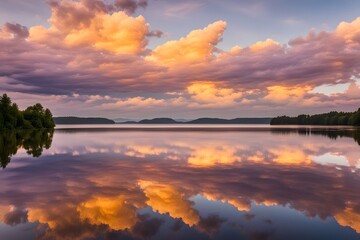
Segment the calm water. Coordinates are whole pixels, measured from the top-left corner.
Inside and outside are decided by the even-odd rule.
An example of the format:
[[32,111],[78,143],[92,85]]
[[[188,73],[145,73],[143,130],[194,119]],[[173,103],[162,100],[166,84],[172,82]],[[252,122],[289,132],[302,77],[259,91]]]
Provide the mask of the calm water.
[[188,128],[161,129],[157,126],[144,129],[130,128],[118,126],[106,129],[96,126],[80,129],[60,126],[53,132],[42,131],[0,134],[0,156],[2,169],[0,173],[0,239],[167,239],[203,239],[302,240],[315,239],[360,240],[360,130],[345,128],[298,127],[274,128],[267,126],[234,126],[225,129],[206,126],[199,130]]

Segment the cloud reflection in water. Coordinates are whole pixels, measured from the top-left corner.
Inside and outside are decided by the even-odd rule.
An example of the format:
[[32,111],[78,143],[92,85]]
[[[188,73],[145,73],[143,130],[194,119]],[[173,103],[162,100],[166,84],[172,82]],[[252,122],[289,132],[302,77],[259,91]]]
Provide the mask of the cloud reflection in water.
[[[57,131],[54,136],[52,147],[36,160],[21,154],[14,156],[7,168],[0,175],[1,186],[0,211],[0,237],[2,233],[1,226],[37,223],[36,236],[47,238],[83,239],[122,238],[139,239],[152,237],[162,239],[166,236],[184,236],[202,239],[211,238],[221,239],[232,229],[244,239],[268,239],[280,239],[285,232],[276,219],[284,213],[290,214],[294,210],[303,214],[309,222],[318,220],[329,233],[318,232],[317,234],[330,234],[335,231],[350,239],[358,239],[360,232],[360,204],[359,145],[350,138],[333,139],[319,135],[300,135],[296,133],[276,134],[269,132],[169,132],[70,132]],[[324,160],[316,161],[317,157],[328,154],[342,156],[348,164]],[[278,209],[278,214],[253,213],[261,208]],[[260,219],[261,214],[263,218],[255,230],[246,225]],[[301,224],[292,235],[301,238]],[[206,210],[207,205],[220,204]],[[335,219],[331,226],[328,219]],[[224,208],[232,208],[228,213]]]

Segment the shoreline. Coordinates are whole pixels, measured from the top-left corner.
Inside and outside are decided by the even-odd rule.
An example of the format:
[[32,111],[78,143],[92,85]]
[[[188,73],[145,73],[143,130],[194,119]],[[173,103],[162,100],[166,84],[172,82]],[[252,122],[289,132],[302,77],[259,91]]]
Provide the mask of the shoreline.
[[55,131],[167,131],[171,132],[172,131],[176,132],[183,131],[183,132],[190,131],[205,131],[220,132],[224,131],[229,132],[237,132],[260,131],[305,131],[341,131],[345,130],[347,131],[360,130],[360,128],[355,126],[331,126],[323,125],[325,126],[313,125],[280,125],[258,124],[251,125],[245,124],[241,125],[235,124],[230,124],[226,125],[222,124],[193,124],[195,125],[183,124],[180,125],[176,124],[147,124],[141,125],[137,124],[127,125],[122,124],[115,127],[112,125],[60,125],[55,127]]

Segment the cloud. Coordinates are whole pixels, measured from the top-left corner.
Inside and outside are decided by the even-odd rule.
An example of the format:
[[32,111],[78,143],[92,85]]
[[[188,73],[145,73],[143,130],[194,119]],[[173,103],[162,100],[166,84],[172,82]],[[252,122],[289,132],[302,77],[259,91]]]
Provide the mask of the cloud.
[[[12,159],[10,171],[0,175],[0,181],[8,183],[1,186],[1,191],[7,193],[0,200],[0,221],[4,222],[4,216],[11,216],[6,223],[17,225],[25,216],[25,212],[18,209],[28,209],[28,221],[32,223],[40,222],[49,236],[73,239],[82,239],[117,232],[111,228],[119,229],[130,226],[125,232],[140,236],[151,235],[161,225],[160,232],[171,224],[161,224],[159,218],[171,221],[169,217],[183,220],[186,224],[182,225],[184,231],[194,224],[194,231],[200,225],[211,234],[216,232],[216,228],[228,223],[220,221],[223,216],[208,219],[193,201],[218,201],[234,206],[233,211],[243,211],[239,215],[252,214],[251,209],[255,204],[265,206],[286,206],[308,216],[318,216],[323,219],[334,215],[341,226],[349,226],[357,231],[360,201],[358,188],[359,176],[356,171],[356,166],[342,166],[330,164],[319,164],[315,161],[307,162],[314,156],[321,156],[330,151],[346,157],[348,153],[358,158],[358,144],[348,137],[340,138],[335,141],[331,138],[313,133],[311,137],[299,136],[300,132],[283,130],[279,132],[259,131],[257,140],[251,137],[255,133],[241,132],[241,137],[218,132],[203,134],[197,134],[160,132],[156,134],[144,132],[109,131],[96,132],[97,138],[89,137],[90,132],[78,131],[57,131],[57,139],[38,161],[23,162],[21,156]],[[234,162],[227,165],[217,163],[209,167],[195,167],[187,162],[190,156],[198,150],[210,148],[217,150],[221,149],[236,148],[235,156],[241,158],[241,162]],[[138,156],[128,157],[125,152],[135,146],[149,146],[143,151],[150,154],[145,158]],[[292,163],[277,160],[284,151],[288,157],[294,155]],[[262,153],[262,161],[254,162],[248,158],[258,152]],[[135,213],[152,206],[153,212],[147,210],[149,218]],[[179,156],[177,160],[169,161],[166,157],[175,153]],[[78,151],[81,155],[71,156],[73,151]],[[63,159],[73,159],[65,165]],[[265,144],[257,144],[260,137]],[[298,164],[302,159],[306,159],[306,163]],[[124,219],[124,214],[129,214],[128,219]],[[30,180],[33,187],[27,186]],[[63,174],[58,174],[61,167]],[[273,141],[275,133],[277,141]],[[151,225],[154,231],[149,230]]]
[[268,93],[264,98],[264,100],[268,100],[273,102],[284,103],[288,103],[288,101],[298,101],[302,99],[306,93],[307,93],[313,89],[310,87],[298,87],[294,86],[290,87],[282,86],[269,86],[271,87],[267,87]]
[[360,214],[350,208],[346,208],[343,212],[338,213],[335,217],[335,218],[340,225],[345,226],[351,227],[353,229],[358,233],[360,233]]
[[27,218],[28,218],[27,214],[27,210],[17,208],[14,206],[0,206],[1,213],[0,216],[0,222],[4,223],[5,224],[13,226],[18,224],[22,224],[27,222]]
[[215,234],[219,231],[221,226],[227,219],[217,216],[219,215],[211,214],[205,218],[201,218],[197,227],[200,231],[204,232],[210,235],[214,235]]
[[236,148],[228,147],[229,146],[224,147],[208,146],[210,147],[205,147],[197,149],[196,148],[194,152],[192,152],[188,160],[189,164],[195,167],[209,167],[218,165],[223,164],[233,164],[241,160],[241,158],[240,157],[236,155],[237,150]]
[[347,90],[345,91],[344,95],[347,97],[357,99],[360,95],[360,85],[354,82],[352,82],[349,86]]
[[[320,111],[337,110],[353,111],[359,107],[360,100],[357,96],[358,88],[354,80],[360,73],[360,54],[359,27],[360,17],[349,23],[342,22],[334,31],[310,32],[306,35],[292,39],[286,44],[281,44],[269,38],[246,47],[235,46],[228,51],[217,48],[226,27],[226,21],[217,21],[202,29],[193,30],[186,36],[177,40],[169,41],[149,50],[148,37],[162,37],[162,30],[153,30],[143,16],[129,16],[130,12],[146,7],[147,2],[134,0],[109,2],[97,0],[93,1],[86,0],[76,1],[59,0],[49,2],[51,13],[48,26],[34,26],[27,28],[15,23],[6,23],[0,30],[0,85],[3,90],[11,93],[18,98],[13,100],[25,103],[34,99],[48,99],[53,102],[54,111],[62,115],[68,115],[76,107],[85,115],[90,115],[95,108],[97,113],[112,117],[115,113],[125,117],[137,117],[139,108],[148,117],[160,114],[191,118],[203,115],[218,116],[219,111],[229,118],[248,115],[258,116],[303,113],[316,113]],[[311,91],[318,86],[344,84],[351,84],[346,92],[329,96]],[[72,108],[60,106],[64,104],[71,104]],[[74,98],[73,93],[79,94],[81,98]],[[100,96],[100,100],[89,96]],[[123,109],[119,114],[114,110]]]
[[175,17],[183,17],[189,14],[198,8],[202,6],[202,4],[198,2],[188,1],[182,1],[178,3],[172,3],[165,9],[164,13],[166,16]]
[[140,108],[152,106],[154,107],[158,107],[165,104],[165,100],[163,99],[146,98],[140,97],[133,97],[135,98],[122,99],[117,101],[113,103],[106,103],[102,105],[102,107],[107,108],[112,108],[116,107],[123,108]]
[[161,226],[164,222],[164,220],[162,220],[155,218],[150,218],[150,216],[148,215],[142,215],[138,218],[140,218],[140,221],[139,221],[132,227],[131,232],[137,236],[139,236],[144,239],[148,239],[155,235],[158,231]]
[[180,64],[190,64],[196,62],[203,61],[207,60],[212,57],[217,45],[220,40],[223,33],[226,27],[226,21],[218,21],[209,25],[205,28],[200,30],[195,30],[191,32],[185,37],[179,40],[169,41],[162,45],[155,48],[148,59],[157,62],[161,64],[169,65]]
[[208,82],[198,82],[192,84],[188,86],[187,90],[195,104],[204,105],[210,105],[210,107],[219,106],[230,106],[235,104],[242,96],[242,92],[237,92],[230,88],[221,88],[217,87],[214,83]]
[[19,38],[24,39],[28,37],[29,36],[29,32],[27,28],[28,27],[23,26],[19,24],[7,23],[5,23],[0,30],[0,38]]
[[115,0],[114,6],[121,10],[124,10],[130,14],[133,14],[139,7],[144,8],[146,8],[148,4],[147,0]]
[[355,43],[359,44],[360,42],[360,17],[349,23],[347,22],[341,22],[336,29],[335,33],[340,37],[344,38],[345,39],[347,43]]
[[149,31],[149,27],[142,16],[134,17],[130,17],[125,13],[120,11],[109,14],[102,9],[105,7],[95,7],[87,3],[89,2],[84,0],[80,2],[59,1],[61,2],[51,2],[52,15],[48,22],[52,23],[50,28],[46,28],[42,26],[36,26],[29,29],[30,34],[29,39],[32,41],[44,44],[51,44],[58,45],[60,39],[60,44],[64,44],[64,46],[72,48],[89,46],[99,50],[104,50],[115,53],[134,54],[142,52],[147,44],[146,36]]
[[104,224],[109,225],[110,228],[116,230],[123,230],[132,227],[137,222],[136,207],[127,204],[125,197],[120,196],[116,198],[96,197],[80,204],[77,209],[80,215],[81,219],[90,221],[93,224]]
[[171,186],[166,185],[153,182],[145,181],[139,181],[139,184],[148,199],[147,204],[152,207],[153,211],[157,211],[161,214],[165,214],[167,213],[173,218],[181,218],[183,222],[191,226],[195,225],[199,220],[199,213],[192,207],[193,203],[189,200],[185,199],[183,195]]
[[161,38],[164,34],[165,33],[160,30],[152,30],[154,31],[150,31],[147,35],[149,37],[154,37]]
[[285,165],[298,164],[305,165],[310,164],[312,163],[311,156],[306,155],[302,150],[295,148],[284,147],[279,149],[270,150],[271,153],[275,155],[274,159],[272,161],[276,163]]
[[250,49],[255,52],[260,52],[269,51],[273,49],[276,49],[280,47],[280,45],[279,43],[274,41],[271,39],[267,39],[264,41],[260,41],[250,46]]

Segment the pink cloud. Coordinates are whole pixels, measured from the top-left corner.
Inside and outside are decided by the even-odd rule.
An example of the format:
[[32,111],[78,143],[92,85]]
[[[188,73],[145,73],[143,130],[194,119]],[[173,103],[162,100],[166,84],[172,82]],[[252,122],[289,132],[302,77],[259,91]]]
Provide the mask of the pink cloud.
[[[74,91],[81,96],[98,96],[102,99],[90,97],[77,106],[92,107],[100,102],[104,112],[123,107],[148,109],[161,106],[181,112],[199,108],[221,109],[226,112],[227,108],[238,109],[250,112],[254,109],[279,113],[296,107],[300,110],[313,112],[322,109],[339,108],[344,107],[348,110],[354,110],[360,103],[358,95],[359,87],[354,82],[354,77],[359,77],[360,69],[360,35],[359,30],[360,18],[348,23],[343,22],[332,32],[310,32],[305,36],[298,37],[283,45],[269,38],[247,47],[236,46],[227,52],[217,47],[226,28],[226,22],[222,21],[215,22],[202,29],[192,31],[185,37],[165,43],[150,50],[147,45],[149,36],[161,36],[162,31],[151,31],[149,24],[143,16],[132,17],[125,12],[133,13],[138,7],[146,7],[146,1],[117,1],[113,6],[101,1],[50,1],[51,12],[50,27],[38,26],[27,28],[17,24],[6,23],[0,30],[0,85],[4,91],[16,92],[36,96],[65,96],[75,102]],[[352,83],[346,92],[329,96],[311,92],[314,88],[325,84],[335,85],[341,83]],[[212,86],[201,92],[195,90],[193,83],[206,82]],[[136,8],[120,6],[122,4],[136,4]]]

